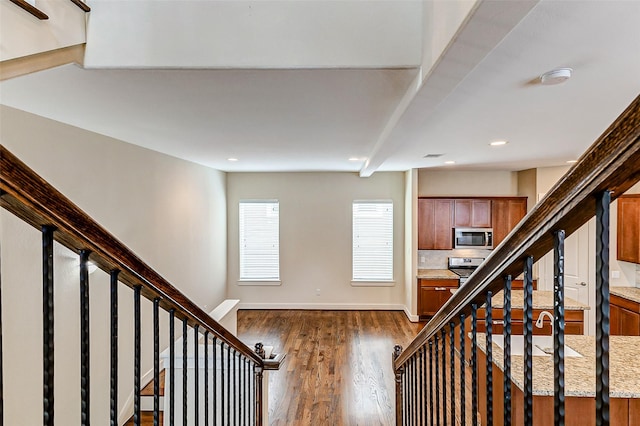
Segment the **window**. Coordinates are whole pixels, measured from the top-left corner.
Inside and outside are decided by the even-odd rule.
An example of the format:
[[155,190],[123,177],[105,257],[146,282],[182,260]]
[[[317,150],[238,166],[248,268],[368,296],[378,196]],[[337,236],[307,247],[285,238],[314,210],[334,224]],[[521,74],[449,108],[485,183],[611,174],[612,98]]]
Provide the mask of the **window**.
[[239,206],[239,222],[240,280],[275,281],[279,280],[279,201],[268,201],[240,201]]
[[393,201],[353,201],[353,281],[393,281]]

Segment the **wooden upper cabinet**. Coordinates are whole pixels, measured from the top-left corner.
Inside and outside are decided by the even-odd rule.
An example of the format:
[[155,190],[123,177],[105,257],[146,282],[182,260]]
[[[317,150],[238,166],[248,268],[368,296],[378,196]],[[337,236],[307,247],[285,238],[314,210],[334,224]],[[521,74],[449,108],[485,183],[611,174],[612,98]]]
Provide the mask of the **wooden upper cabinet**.
[[422,250],[431,249],[452,249],[453,237],[452,238],[453,218],[453,201],[448,199],[418,199],[418,249]]
[[494,247],[501,243],[508,234],[520,221],[526,215],[527,209],[527,197],[519,197],[517,198],[497,198],[492,200],[492,213],[493,243]]
[[488,199],[456,199],[454,209],[455,227],[470,227],[487,228],[491,227],[491,206],[492,200]]
[[617,203],[617,259],[634,263],[640,263],[640,195],[623,195],[618,198]]

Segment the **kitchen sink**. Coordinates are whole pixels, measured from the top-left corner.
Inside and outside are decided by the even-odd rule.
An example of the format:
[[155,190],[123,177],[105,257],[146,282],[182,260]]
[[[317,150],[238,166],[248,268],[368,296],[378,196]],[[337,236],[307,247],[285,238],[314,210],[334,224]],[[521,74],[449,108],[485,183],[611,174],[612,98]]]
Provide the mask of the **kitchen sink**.
[[[533,336],[533,356],[553,356],[553,336]],[[524,336],[520,335],[511,335],[511,355],[516,355],[523,356],[524,352]],[[564,349],[565,358],[572,357],[582,357],[582,355],[565,344]],[[504,337],[501,335],[493,335],[492,337],[493,343],[502,349],[504,349]]]

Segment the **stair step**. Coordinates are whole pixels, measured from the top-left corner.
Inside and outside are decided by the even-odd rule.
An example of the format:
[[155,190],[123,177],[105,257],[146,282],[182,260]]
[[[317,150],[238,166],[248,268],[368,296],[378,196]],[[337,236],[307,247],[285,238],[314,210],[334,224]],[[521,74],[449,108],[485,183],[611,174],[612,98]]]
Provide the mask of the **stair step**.
[[[144,412],[141,412],[141,417],[140,422],[141,426],[153,425],[153,418],[154,420],[153,412],[146,411],[142,411]],[[134,426],[134,422],[133,417],[126,423],[125,422],[125,426]],[[159,424],[163,424],[163,414],[161,411],[159,414]]]
[[[140,395],[143,396],[153,396],[154,390],[154,381],[152,380],[141,390]],[[163,369],[159,374],[159,380],[160,384],[159,393],[160,396],[164,396],[165,370]]]

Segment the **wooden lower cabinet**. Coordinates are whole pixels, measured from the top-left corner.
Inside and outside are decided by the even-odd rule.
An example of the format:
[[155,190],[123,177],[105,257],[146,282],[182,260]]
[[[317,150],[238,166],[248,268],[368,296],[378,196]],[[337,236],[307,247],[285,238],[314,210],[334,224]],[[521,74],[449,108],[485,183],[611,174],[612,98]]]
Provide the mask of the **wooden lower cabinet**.
[[610,334],[613,335],[640,336],[640,304],[630,300],[614,295],[610,295]]
[[[565,310],[565,334],[569,334],[580,335],[584,334],[584,311],[580,310]],[[512,309],[512,319],[511,323],[512,327],[511,333],[514,335],[523,335],[524,323],[523,309],[517,309]],[[502,334],[504,322],[503,312],[503,308],[494,308],[492,311],[492,332],[495,334]],[[533,335],[551,335],[551,329],[550,320],[545,317],[543,327],[538,329],[534,324],[543,309],[533,309]],[[483,307],[478,310],[478,318],[477,327],[479,332],[486,332],[486,312]],[[552,309],[547,311],[553,313]]]
[[458,288],[458,279],[418,279],[418,315],[423,319],[433,316],[448,300],[452,295],[451,290]]

